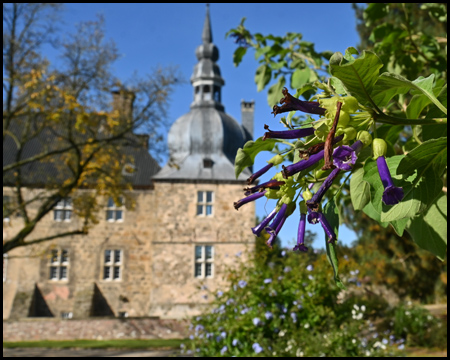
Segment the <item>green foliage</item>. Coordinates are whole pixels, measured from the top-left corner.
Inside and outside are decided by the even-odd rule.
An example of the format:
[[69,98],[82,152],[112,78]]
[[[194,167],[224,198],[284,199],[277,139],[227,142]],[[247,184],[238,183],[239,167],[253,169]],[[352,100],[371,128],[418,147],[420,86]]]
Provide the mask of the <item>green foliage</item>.
[[398,306],[394,311],[393,322],[393,334],[395,337],[406,338],[406,344],[410,346],[433,347],[442,347],[442,345],[447,343],[447,327],[445,323],[434,317],[424,308],[412,306],[411,302]]
[[[401,236],[406,230],[416,243],[442,260],[445,256],[447,238],[445,194],[447,159],[446,153],[447,105],[446,65],[446,54],[436,37],[447,35],[442,25],[446,22],[446,5],[394,4],[369,4],[364,11],[360,9],[359,13],[364,19],[371,43],[360,53],[352,46],[343,53],[314,53],[312,44],[301,40],[301,34],[288,34],[283,37],[250,33],[243,24],[227,33],[240,39],[255,50],[255,57],[260,63],[255,79],[258,91],[269,85],[268,99],[271,106],[280,94],[286,76],[290,74],[290,85],[302,96],[310,100],[317,100],[324,113],[318,121],[313,121],[314,134],[301,141],[297,139],[291,143],[293,150],[279,154],[299,165],[300,171],[293,173],[293,186],[298,196],[310,186],[318,183],[336,190],[326,181],[330,175],[322,161],[303,167],[305,150],[327,139],[337,112],[337,101],[342,103],[336,135],[345,134],[344,139],[337,145],[355,145],[355,136],[364,133],[384,140],[388,174],[372,160],[370,146],[359,153],[349,185],[344,182],[341,187],[344,191],[338,197],[334,190],[329,190],[325,195],[329,200],[323,211],[336,232],[345,212],[348,219],[354,211],[361,210],[385,227],[390,225]],[[283,91],[282,106],[277,106],[278,112],[290,111],[288,121],[281,119],[281,123],[292,130],[297,124],[292,122],[294,100]],[[339,279],[334,244],[326,246],[337,286],[343,286]],[[329,59],[329,80],[318,73],[325,70],[325,59]],[[333,179],[335,184],[343,180],[342,174],[335,174]],[[243,171],[243,161],[236,161],[236,171]],[[353,210],[341,210],[343,203],[353,205]],[[301,108],[315,113],[306,101]],[[309,126],[311,122],[299,122],[302,127]],[[270,86],[272,76],[279,81]],[[272,177],[282,180],[284,173]],[[276,145],[272,151],[279,151]],[[296,148],[304,152],[298,153]]]
[[[191,328],[192,332],[191,341],[182,346],[184,352],[198,356],[277,356],[282,357],[297,356],[391,356],[400,354],[398,349],[404,347],[405,337],[410,345],[417,345],[416,338],[421,334],[432,334],[426,328],[438,329],[440,322],[422,310],[408,305],[412,321],[414,314],[420,314],[419,320],[414,322],[403,319],[401,314],[405,315],[405,304],[393,308],[378,297],[367,297],[363,295],[357,295],[338,289],[329,280],[330,270],[324,253],[299,254],[291,252],[287,253],[276,249],[276,257],[267,262],[258,260],[260,253],[254,252],[255,258],[240,262],[239,267],[230,270],[227,277],[230,281],[229,290],[222,289],[213,294],[204,289],[214,300],[210,310],[192,320]],[[345,256],[342,265],[342,275],[350,285],[351,290],[358,290],[360,286],[355,278],[359,272],[357,263]],[[406,326],[408,334],[403,330]]]

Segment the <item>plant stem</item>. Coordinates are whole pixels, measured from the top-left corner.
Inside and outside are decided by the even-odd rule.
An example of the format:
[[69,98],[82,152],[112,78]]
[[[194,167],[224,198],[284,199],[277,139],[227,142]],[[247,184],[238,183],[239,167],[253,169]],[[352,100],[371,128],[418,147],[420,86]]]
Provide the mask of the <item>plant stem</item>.
[[399,118],[387,115],[382,113],[380,114],[375,114],[374,112],[373,117],[374,121],[381,123],[396,125],[432,125],[447,124],[447,118],[422,119],[411,119]]

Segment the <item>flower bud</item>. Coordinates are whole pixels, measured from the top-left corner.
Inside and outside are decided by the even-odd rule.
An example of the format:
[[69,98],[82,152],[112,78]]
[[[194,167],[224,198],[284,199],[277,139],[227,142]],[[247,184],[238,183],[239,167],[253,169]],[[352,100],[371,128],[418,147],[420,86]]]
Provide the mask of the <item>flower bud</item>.
[[367,131],[359,131],[356,137],[356,139],[361,141],[364,145],[364,147],[366,147],[372,143],[372,138],[371,134]]
[[352,96],[345,96],[347,97],[343,97],[339,100],[344,103],[343,104],[342,109],[347,112],[350,113],[355,113],[358,109],[359,107],[358,102],[356,98]]
[[385,156],[387,152],[387,144],[384,139],[379,138],[375,138],[372,145],[374,157],[372,157],[376,160],[378,157]]
[[281,164],[284,160],[283,156],[282,156],[278,154],[276,155],[268,161],[266,161],[270,164],[277,165]]
[[310,191],[309,189],[305,189],[305,190],[302,194],[303,199],[306,201],[310,200],[313,196],[313,195]]

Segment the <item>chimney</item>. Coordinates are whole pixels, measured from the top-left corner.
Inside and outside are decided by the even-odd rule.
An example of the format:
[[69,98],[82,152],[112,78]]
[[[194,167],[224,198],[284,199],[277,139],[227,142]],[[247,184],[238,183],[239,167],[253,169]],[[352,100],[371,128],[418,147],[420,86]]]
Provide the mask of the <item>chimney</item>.
[[241,117],[242,125],[245,131],[247,136],[247,140],[252,140],[253,138],[254,116],[254,100],[248,101],[241,100]]
[[137,138],[138,137],[140,145],[144,147],[147,151],[148,150],[149,136],[148,134],[136,134]]
[[123,89],[119,89],[121,90],[112,91],[113,101],[112,106],[114,111],[118,111],[121,117],[123,116],[128,119],[132,119],[133,108],[133,104],[135,99],[135,95],[133,92]]

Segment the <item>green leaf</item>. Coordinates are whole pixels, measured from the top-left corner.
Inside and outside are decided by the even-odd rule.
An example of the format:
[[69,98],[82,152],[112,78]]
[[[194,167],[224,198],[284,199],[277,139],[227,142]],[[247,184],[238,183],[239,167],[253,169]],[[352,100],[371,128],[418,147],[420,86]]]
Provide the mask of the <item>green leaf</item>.
[[285,80],[284,76],[281,76],[276,84],[275,84],[269,88],[268,95],[267,100],[268,98],[268,103],[271,108],[280,101],[281,98],[283,98],[282,90],[285,85]]
[[[394,184],[403,188],[405,196],[401,202],[393,206],[389,206],[382,203],[382,196],[384,187],[379,176],[377,165],[375,161],[367,161],[364,167],[364,180],[371,184],[371,206],[367,206],[363,209],[368,215],[380,222],[391,222],[406,218],[411,218],[424,211],[434,200],[442,190],[442,180],[430,169],[420,174],[420,179],[417,184],[412,183],[418,175],[416,174],[408,178],[401,181],[402,176],[397,175],[392,176]],[[389,170],[392,175],[396,173],[396,169],[404,156],[396,156],[386,159]]]
[[364,171],[363,167],[353,171],[350,182],[350,194],[354,210],[362,210],[370,200],[370,187],[368,183],[363,181]]
[[263,141],[262,138],[259,138],[255,141],[249,141],[245,144],[243,148],[239,148],[235,160],[235,174],[237,179],[239,175],[246,167],[253,165],[255,157],[259,152],[264,151],[271,151],[275,145],[279,141],[275,139],[267,139]]
[[[335,245],[328,243],[328,238],[325,234],[325,238],[327,258],[331,265],[333,270],[335,283],[340,289],[346,290],[346,288],[340,279],[338,273],[338,261],[336,253]],[[323,210],[323,214],[325,215],[327,220],[338,238],[339,222],[339,213],[334,199],[329,200]]]
[[414,95],[411,100],[406,110],[406,114],[407,118],[412,119],[414,119],[419,118],[420,114],[426,106],[430,104],[431,100],[426,96],[423,94],[419,94],[421,95]]
[[447,165],[447,137],[440,137],[442,138],[428,140],[410,151],[400,163],[397,169],[397,174],[410,174],[416,169],[426,166],[433,166],[437,176],[440,176]]
[[433,203],[424,215],[417,216],[410,221],[407,230],[418,246],[431,252],[436,255],[439,259],[443,261],[446,255],[447,241],[447,195],[443,194]]
[[377,105],[381,107],[385,106],[395,95],[407,93],[409,90],[414,89],[419,91],[425,95],[428,98],[442,111],[447,115],[447,110],[435,96],[432,90],[432,86],[434,79],[434,73],[427,78],[420,77],[412,82],[399,75],[386,72],[380,75],[371,94],[372,98]]
[[269,66],[265,65],[262,65],[257,69],[255,77],[255,82],[257,86],[257,90],[258,92],[262,90],[269,82],[271,78],[271,70]]
[[238,47],[235,51],[233,55],[233,62],[236,67],[241,63],[243,57],[246,53],[247,49],[246,47]]
[[308,82],[310,78],[310,70],[307,66],[307,68],[301,69],[296,69],[292,75],[291,78],[291,88],[296,89],[300,88],[300,87]]
[[335,92],[342,95],[346,95],[346,92],[343,84],[339,79],[335,77],[331,77],[330,79],[330,83],[335,90]]
[[359,58],[348,61],[348,55],[346,59],[340,52],[336,52],[330,59],[330,73],[342,82],[346,90],[346,92],[353,96],[363,105],[368,105],[372,104],[370,94],[378,78],[379,71],[383,65],[380,59],[372,52],[364,50]]

